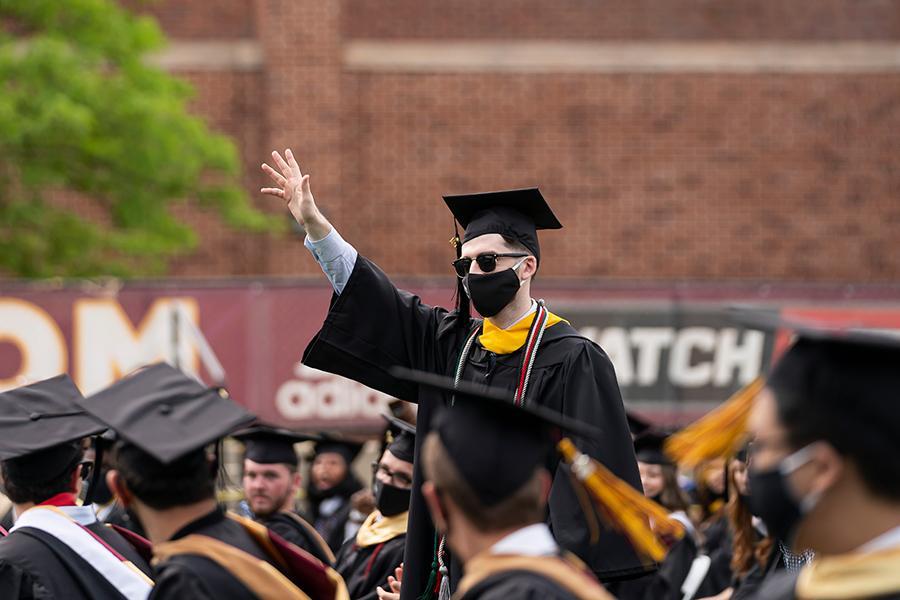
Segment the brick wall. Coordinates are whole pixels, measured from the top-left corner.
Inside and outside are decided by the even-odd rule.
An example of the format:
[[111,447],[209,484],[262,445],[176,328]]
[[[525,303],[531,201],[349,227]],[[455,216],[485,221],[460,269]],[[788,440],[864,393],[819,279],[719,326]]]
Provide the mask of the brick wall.
[[[170,0],[152,7],[175,42],[235,38],[256,39],[262,49],[263,63],[255,72],[183,72],[199,91],[193,106],[217,128],[235,136],[244,158],[246,184],[258,206],[280,212],[277,200],[260,197],[256,190],[265,180],[257,168],[272,148],[292,147],[312,179],[314,194],[343,235],[392,274],[449,275],[451,221],[439,197],[445,193],[539,184],[567,228],[544,235],[543,277],[747,279],[895,282],[900,273],[900,73],[630,73],[415,73],[348,70],[341,63],[342,44],[351,38],[583,38],[655,41],[676,39],[897,40],[900,36],[900,2],[856,0],[602,2],[511,0],[507,2],[400,0],[389,4],[367,0]],[[174,275],[314,275],[317,270],[296,236],[277,239],[233,233],[204,211],[181,209],[180,216],[197,226],[203,242],[194,254],[173,263]]]
[[344,3],[343,30],[347,37],[382,38],[568,38],[620,40],[625,39],[796,39],[815,40],[896,38],[900,32],[900,2],[893,0],[586,0],[508,0],[489,2],[482,0],[390,0],[348,0]]

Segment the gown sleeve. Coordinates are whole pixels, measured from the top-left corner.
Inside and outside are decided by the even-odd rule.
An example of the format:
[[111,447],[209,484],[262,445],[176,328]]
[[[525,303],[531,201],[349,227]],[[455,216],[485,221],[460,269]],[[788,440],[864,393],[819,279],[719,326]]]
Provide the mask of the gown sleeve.
[[24,570],[6,561],[0,560],[0,589],[3,592],[2,597],[20,600],[48,600],[52,597],[49,591],[47,590],[35,580]]
[[303,364],[346,377],[392,396],[413,402],[418,402],[417,385],[397,381],[388,372],[394,366],[446,373],[449,354],[456,344],[452,324],[456,320],[446,309],[425,305],[417,295],[397,289],[386,275],[373,263],[362,256],[358,256],[349,280],[340,295],[333,295],[331,305],[322,327],[307,347],[303,356]]
[[[559,381],[543,392],[547,397],[562,397],[561,411],[567,416],[599,428],[602,434],[595,438],[575,438],[574,442],[584,452],[601,463],[618,477],[638,490],[642,489],[623,405],[612,363],[604,352],[589,340],[581,339],[576,342],[582,347],[571,352]],[[581,504],[572,486],[569,469],[557,468],[549,501],[550,524],[555,536],[562,547],[582,558],[600,579],[609,581],[646,572],[623,535],[608,535],[608,529],[601,530],[599,543],[592,543],[588,524]]]

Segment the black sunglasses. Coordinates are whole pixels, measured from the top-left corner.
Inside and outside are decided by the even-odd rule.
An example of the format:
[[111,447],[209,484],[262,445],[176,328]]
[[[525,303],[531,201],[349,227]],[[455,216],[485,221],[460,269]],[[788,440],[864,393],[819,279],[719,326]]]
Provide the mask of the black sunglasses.
[[478,255],[475,259],[467,257],[463,257],[456,260],[451,263],[456,271],[457,276],[461,278],[466,277],[469,273],[473,260],[477,263],[482,272],[488,273],[494,271],[496,267],[497,259],[503,257],[509,257],[516,258],[529,256],[528,254],[522,253],[486,253]]

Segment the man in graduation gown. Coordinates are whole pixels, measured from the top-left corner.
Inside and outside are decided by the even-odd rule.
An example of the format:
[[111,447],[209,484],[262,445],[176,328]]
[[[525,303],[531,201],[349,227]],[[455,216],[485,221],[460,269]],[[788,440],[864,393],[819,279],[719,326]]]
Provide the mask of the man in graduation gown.
[[755,597],[769,600],[826,598],[833,599],[900,599],[900,405],[897,400],[900,389],[900,342],[895,338],[857,332],[826,331],[800,327],[797,340],[777,364],[764,389],[757,397],[749,425],[754,436],[749,475],[750,509],[765,522],[771,536],[789,541],[794,551],[810,548],[816,557],[797,573],[785,572],[766,581]]
[[[552,479],[548,466],[555,458],[554,443],[565,433],[576,432],[589,436],[600,434],[590,427],[537,405],[518,408],[508,401],[508,393],[464,382],[457,385],[454,408],[441,410],[423,444],[422,456],[424,475],[423,494],[442,540],[462,563],[464,575],[453,596],[459,600],[545,599],[550,600],[606,600],[612,598],[582,562],[559,547],[545,521],[547,498]],[[409,373],[423,385],[453,389],[452,379],[435,380],[431,374]]]
[[81,488],[83,461],[83,438],[101,433],[106,428],[81,410],[78,403],[81,395],[69,376],[60,376],[0,394],[0,466],[5,492],[13,502],[13,510],[18,516],[8,536],[0,539],[0,597],[7,599],[58,599],[62,600],[143,599],[150,594],[153,584],[149,565],[138,549],[148,556],[150,543],[136,536],[126,537],[99,521],[91,505],[78,506],[77,497]]
[[207,446],[255,418],[229,399],[223,390],[210,389],[167,364],[160,363],[136,372],[83,401],[85,409],[118,433],[119,440],[113,448],[113,468],[108,475],[110,487],[136,514],[152,542],[156,583],[151,599],[193,599],[246,600],[262,598],[332,600],[346,597],[346,590],[339,576],[323,563],[252,520],[225,513],[215,500],[217,458],[207,450]]
[[245,443],[242,480],[246,499],[255,519],[288,541],[311,554],[324,563],[333,566],[335,557],[328,545],[311,524],[295,512],[294,503],[301,484],[298,459],[293,444],[317,438],[263,425],[255,425],[250,428],[234,433],[233,437]]
[[[318,211],[309,186],[309,175],[303,175],[289,150],[286,159],[272,153],[280,172],[263,165],[278,187],[262,190],[285,200],[296,220],[307,229],[307,245],[333,285],[335,293],[323,327],[306,349],[303,359],[309,366],[348,377],[392,396],[419,403],[419,439],[428,432],[435,399],[448,401],[450,394],[422,390],[391,377],[388,369],[397,365],[451,376],[462,381],[478,381],[514,391],[517,405],[540,404],[578,420],[598,426],[603,435],[578,441],[587,453],[637,489],[641,489],[631,441],[613,366],[604,351],[530,297],[531,282],[539,266],[540,254],[536,230],[562,227],[536,189],[447,197],[446,202],[465,231],[454,266],[461,285],[460,309],[452,311],[425,305],[414,295],[397,289],[376,265],[356,252]],[[578,555],[604,581],[635,577],[646,571],[625,540],[614,532],[606,533],[598,545],[591,546],[589,531],[566,473],[559,469],[555,474],[548,509],[552,532],[562,547]],[[418,467],[414,479],[404,573],[403,598],[419,597],[425,589],[433,558],[433,527],[420,494],[421,475]],[[469,319],[467,296],[486,320]]]
[[336,569],[344,579],[352,600],[374,600],[377,596],[376,588],[386,585],[387,580],[403,562],[409,505],[413,474],[413,461],[415,442],[415,427],[393,416],[383,415],[389,424],[386,434],[390,441],[376,465],[373,482],[373,493],[377,509],[369,514],[355,537],[344,544],[338,553]]

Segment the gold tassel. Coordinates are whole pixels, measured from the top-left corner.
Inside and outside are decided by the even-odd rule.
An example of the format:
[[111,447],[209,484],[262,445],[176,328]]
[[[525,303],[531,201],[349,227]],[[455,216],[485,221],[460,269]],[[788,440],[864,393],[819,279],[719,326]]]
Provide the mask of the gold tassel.
[[580,452],[568,438],[563,438],[556,447],[577,478],[595,499],[601,512],[607,519],[610,525],[625,535],[637,553],[656,562],[662,561],[668,549],[659,537],[664,535],[679,538],[685,533],[682,524],[670,518],[667,510],[645,496],[641,492],[617,477],[599,462]]
[[667,454],[680,465],[693,468],[703,462],[714,458],[732,456],[746,440],[747,421],[755,399],[766,383],[762,377],[759,377],[733,395],[729,400],[700,419],[669,438],[664,447]]

